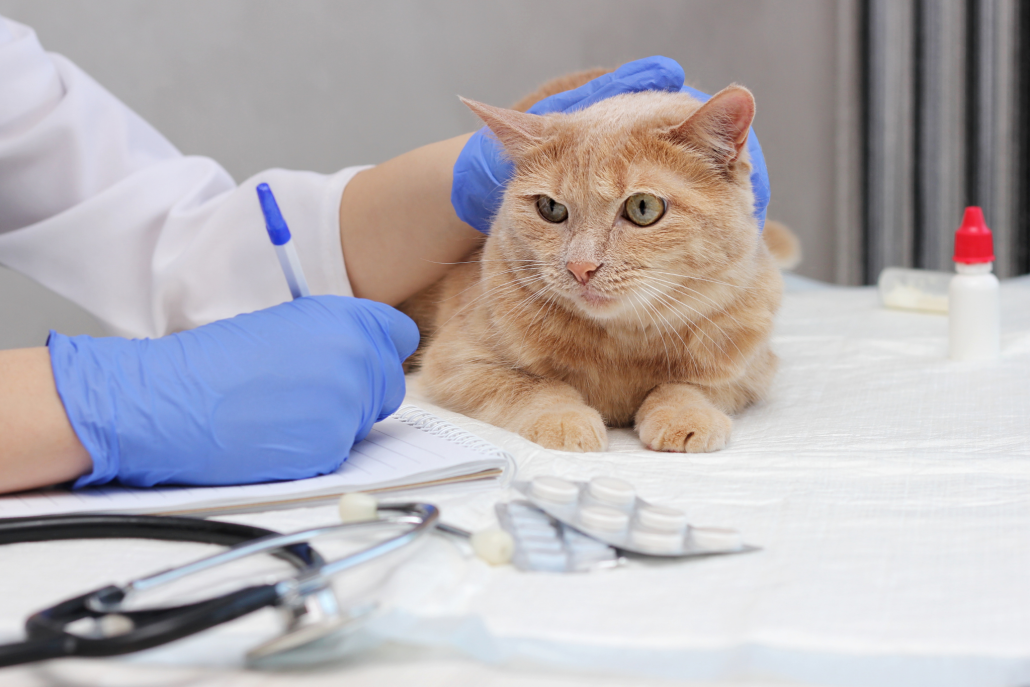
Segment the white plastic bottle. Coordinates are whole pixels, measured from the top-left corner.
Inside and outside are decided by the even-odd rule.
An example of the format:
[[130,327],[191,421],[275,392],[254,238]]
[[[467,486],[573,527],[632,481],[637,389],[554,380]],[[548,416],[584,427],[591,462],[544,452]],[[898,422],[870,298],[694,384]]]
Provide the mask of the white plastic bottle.
[[951,360],[959,361],[996,359],[1000,354],[1000,326],[999,281],[991,271],[994,259],[992,235],[984,220],[981,207],[966,207],[962,224],[956,233],[954,258],[957,274],[953,276],[949,285],[949,356]]

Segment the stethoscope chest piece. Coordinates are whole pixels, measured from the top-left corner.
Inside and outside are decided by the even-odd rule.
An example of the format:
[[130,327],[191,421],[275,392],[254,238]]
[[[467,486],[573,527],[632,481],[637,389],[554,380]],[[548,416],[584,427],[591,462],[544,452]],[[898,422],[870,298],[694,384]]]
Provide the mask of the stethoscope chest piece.
[[328,656],[339,656],[347,652],[344,644],[364,622],[374,616],[379,607],[378,603],[373,602],[346,609],[331,615],[306,614],[292,620],[284,633],[249,650],[246,655],[246,665],[253,668],[281,668],[309,665],[323,661]]

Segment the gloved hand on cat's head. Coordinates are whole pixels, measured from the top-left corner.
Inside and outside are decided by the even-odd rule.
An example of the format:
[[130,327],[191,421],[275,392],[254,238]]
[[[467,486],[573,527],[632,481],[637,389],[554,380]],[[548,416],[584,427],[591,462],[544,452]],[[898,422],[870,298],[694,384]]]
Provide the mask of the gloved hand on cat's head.
[[70,337],[52,333],[48,343],[56,386],[72,427],[92,458],[93,470],[75,483],[79,487],[115,481],[136,487],[160,484],[225,485],[305,478],[332,472],[345,460],[352,445],[366,437],[373,423],[393,413],[403,400],[405,387],[401,362],[415,350],[420,337],[414,322],[390,306],[368,300],[336,296],[307,297],[157,339]]
[[[453,206],[459,218],[482,233],[488,233],[493,217],[500,206],[507,181],[513,169],[497,141],[485,126],[475,133],[464,146],[454,166],[451,198]],[[650,90],[683,91],[706,102],[710,96],[683,84],[684,73],[678,62],[662,56],[654,56],[630,62],[577,88],[545,98],[528,109],[531,114],[544,114],[577,110],[618,94]],[[752,131],[748,141],[748,149],[753,169],[751,178],[755,196],[755,215],[759,222],[759,229],[763,228],[769,197],[769,183],[764,158],[757,138]]]

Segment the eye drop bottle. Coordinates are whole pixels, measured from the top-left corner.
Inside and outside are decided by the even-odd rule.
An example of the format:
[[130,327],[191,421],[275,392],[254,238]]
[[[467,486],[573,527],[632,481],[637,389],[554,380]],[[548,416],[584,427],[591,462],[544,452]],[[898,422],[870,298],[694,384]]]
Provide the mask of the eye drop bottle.
[[1000,353],[1000,326],[999,281],[991,271],[994,259],[992,234],[986,224],[980,207],[966,207],[961,227],[956,231],[954,259],[957,274],[952,277],[949,286],[949,358],[955,361],[996,359]]

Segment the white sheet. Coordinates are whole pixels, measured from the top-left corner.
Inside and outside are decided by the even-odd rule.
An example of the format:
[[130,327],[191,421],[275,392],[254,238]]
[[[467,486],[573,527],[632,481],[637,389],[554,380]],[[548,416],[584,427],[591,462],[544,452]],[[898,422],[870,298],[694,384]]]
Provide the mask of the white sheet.
[[[771,398],[737,418],[732,445],[719,453],[684,456],[646,452],[630,431],[614,431],[608,454],[576,455],[544,451],[517,436],[440,409],[427,407],[515,454],[523,477],[552,472],[582,479],[604,474],[627,478],[649,500],[685,508],[694,523],[737,527],[761,553],[669,564],[634,564],[621,570],[580,575],[523,574],[463,560],[446,543],[435,544],[396,575],[390,589],[394,608],[373,626],[379,636],[466,652],[487,661],[531,661],[584,671],[728,683],[799,682],[830,685],[983,686],[1030,683],[1030,285],[1028,280],[1003,284],[1003,359],[995,364],[952,364],[946,360],[946,317],[881,310],[874,289],[832,289],[789,293],[778,323],[774,347],[784,360]],[[26,593],[0,600],[0,630],[14,633],[26,611],[54,597],[55,584],[67,571],[46,572],[63,550],[56,546],[15,546],[0,559],[0,579]],[[145,660],[231,666],[231,653],[270,630],[256,619],[211,634],[207,641],[152,652]],[[499,493],[434,496],[448,521],[474,529],[489,525]],[[331,516],[329,509],[245,516],[251,521],[282,528]],[[98,583],[105,580],[98,562],[86,578]],[[466,672],[452,666],[455,685]],[[415,392],[407,400],[426,406]]]

